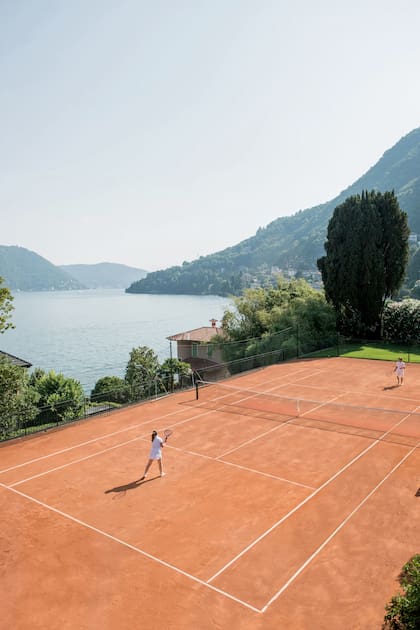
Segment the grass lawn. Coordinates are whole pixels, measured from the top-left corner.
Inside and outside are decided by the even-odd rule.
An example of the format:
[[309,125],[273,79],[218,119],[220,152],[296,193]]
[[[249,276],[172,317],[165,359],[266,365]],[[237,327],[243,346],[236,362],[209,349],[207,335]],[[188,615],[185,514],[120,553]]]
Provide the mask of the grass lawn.
[[337,346],[328,348],[312,354],[309,356],[323,357],[338,356],[356,358],[396,361],[400,356],[406,363],[420,363],[420,346],[407,346],[403,344],[396,345],[383,342],[354,342],[350,343],[344,343]]

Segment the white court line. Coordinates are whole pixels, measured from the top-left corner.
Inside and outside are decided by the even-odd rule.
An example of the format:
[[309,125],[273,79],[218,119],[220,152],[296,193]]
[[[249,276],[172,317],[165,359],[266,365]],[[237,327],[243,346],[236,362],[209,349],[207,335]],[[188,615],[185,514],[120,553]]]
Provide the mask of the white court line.
[[220,461],[225,465],[231,466],[239,469],[255,473],[264,476],[289,483],[289,484],[305,488],[311,490],[316,489],[312,486],[311,486],[298,482],[275,475],[240,465],[228,461],[218,460],[214,461]]
[[[281,428],[288,425],[291,420],[290,420],[280,423],[273,428],[248,440],[229,450],[219,455],[216,459],[220,459],[246,446],[255,441],[260,439],[273,432],[281,430]],[[292,418],[295,419],[295,417]]]
[[[146,424],[182,413],[185,410],[177,410],[177,411],[166,414],[162,416],[131,425],[110,433],[102,435],[87,441],[41,456],[2,470],[0,470],[0,474],[6,473],[33,463],[47,459],[96,442],[135,429],[141,429]],[[196,415],[177,423],[169,425],[172,426],[177,426],[177,425],[195,418]],[[209,411],[199,415],[201,416],[211,412]],[[69,424],[68,428],[75,425]]]
[[125,442],[114,445],[103,450],[78,459],[67,463],[37,474],[19,481],[7,485],[7,487],[13,488],[19,485],[30,481],[43,476],[57,471],[63,469],[72,465],[77,464],[102,454],[106,453],[120,447],[125,446],[133,442],[143,439],[142,437],[137,437]]
[[200,453],[171,446],[169,447],[184,454],[187,454],[201,458],[227,466],[254,473],[262,476],[271,478],[277,480],[283,481],[293,485],[306,488],[310,490],[314,490],[314,487],[309,486],[304,484],[281,477],[255,469],[243,466],[232,462],[221,460],[217,458]]
[[[314,490],[314,487],[261,471],[230,462],[221,460],[207,455],[179,448],[166,444],[165,447],[174,450],[178,451],[184,454],[189,454],[197,457],[202,458],[228,466],[244,470],[263,476],[286,482],[290,484],[306,488],[310,490]],[[10,484],[3,484],[7,487],[13,488],[19,485],[23,484],[32,480],[71,466],[87,460],[101,455],[115,449],[129,444],[138,440],[143,440],[144,438],[140,436],[122,443],[117,444],[97,452],[67,463],[41,472],[37,474]]]
[[[187,573],[178,568],[147,553],[123,541],[116,538],[111,535],[71,516],[23,493],[7,486],[0,482],[0,486],[26,498],[42,506],[75,522],[104,536],[153,560],[165,566],[210,589],[258,613],[264,612],[271,603],[287,588],[288,584],[283,587],[264,607],[263,609],[259,609],[210,584],[209,582],[222,572],[220,571],[206,582]],[[340,474],[354,462],[362,456],[376,444],[380,442],[386,435],[394,430],[412,414],[410,412],[406,417],[401,420],[379,439],[374,442],[374,443],[348,464],[339,471],[329,480],[318,489],[285,517],[271,528],[270,531],[286,518],[294,512],[316,494],[324,487]],[[400,463],[401,464],[417,447],[414,447]],[[238,556],[222,569],[224,570],[240,556]],[[183,420],[180,424],[188,421],[194,419],[194,417],[187,420]],[[374,491],[372,491],[362,503],[364,503]],[[305,566],[311,561],[312,557],[306,561]],[[350,518],[354,511],[348,516],[345,522]],[[195,454],[201,457],[207,457],[200,454]],[[262,539],[267,533],[262,536],[257,540]],[[322,545],[324,546],[327,544],[328,540]],[[134,438],[132,441],[136,439],[142,439],[140,438]],[[167,414],[171,416],[176,414]],[[129,428],[135,428],[137,425]],[[114,433],[119,433],[123,431],[119,431]],[[392,472],[387,475],[388,478]],[[72,449],[64,449],[68,451]],[[211,460],[215,458],[207,458]],[[242,555],[245,551],[238,555]],[[386,478],[385,477],[382,483],[384,482]],[[297,571],[296,576],[297,578],[298,573]],[[300,569],[303,570],[304,566]],[[145,422],[151,422],[151,420]],[[102,439],[101,437],[96,439]],[[75,446],[70,448],[76,448]],[[229,464],[228,462],[222,462]],[[342,526],[344,526],[344,521]]]
[[259,542],[269,535],[270,533],[302,507],[351,466],[371,449],[384,439],[385,437],[409,417],[410,417],[411,413],[409,413],[379,438],[376,440],[338,471],[329,479],[325,481],[322,485],[304,499],[285,515],[275,523],[267,530],[252,542],[240,552],[217,572],[207,580],[210,583],[251,549]]
[[[132,442],[139,440],[144,439],[144,435],[132,439],[97,452],[45,471],[11,484],[7,487],[14,487],[45,475],[103,454],[121,446],[124,446]],[[128,428],[123,429],[104,436],[99,437],[54,453],[56,455],[93,443],[101,439],[105,439],[128,430],[140,428],[145,424],[132,425]],[[176,427],[196,419],[213,413],[216,410],[212,409],[194,415],[177,423],[172,423],[170,427]],[[26,465],[32,463],[51,457],[53,453],[4,470],[0,472],[2,473],[16,469]],[[310,489],[314,488],[299,483],[280,478],[278,478],[293,484],[305,487]],[[182,412],[182,410],[178,410],[159,418],[168,417]],[[214,399],[219,400],[224,397],[230,395],[230,393]],[[246,400],[253,396],[248,396],[238,401]],[[200,455],[191,451],[183,451],[196,455]],[[151,422],[155,420],[148,420],[145,423]],[[213,460],[215,458],[208,458]]]
[[[294,415],[288,420],[282,423],[279,423],[275,428],[268,431],[260,435],[256,436],[241,444],[223,453],[216,458],[218,459],[224,457],[259,439],[272,432],[288,426],[292,424],[296,419],[296,418],[304,416],[306,413],[310,413],[318,409],[324,405],[330,403],[340,397],[340,395],[326,401],[322,402],[317,406],[308,411],[301,414]],[[281,415],[287,416],[291,414],[286,414],[278,413]],[[294,399],[297,401],[300,399]],[[271,420],[271,421],[275,422],[275,420]]]
[[[146,434],[144,435],[138,436],[127,441],[120,443],[86,456],[66,463],[51,469],[49,469],[37,474],[14,483],[8,485],[8,487],[13,487],[59,470],[103,454],[112,450],[126,445],[139,440],[143,440],[146,438]],[[206,415],[211,412],[207,411],[177,423],[169,425],[175,427],[193,419]],[[31,461],[38,461],[49,457],[49,455]],[[96,439],[82,444],[85,445],[97,441]],[[68,449],[64,449],[64,451],[71,450],[77,447],[71,447]],[[165,447],[173,448],[168,443]],[[23,464],[16,466],[16,468],[20,468]],[[115,435],[115,433],[108,435],[107,437]],[[14,470],[13,466],[12,468],[6,470]],[[136,426],[132,426],[131,428],[136,428]],[[120,433],[120,431],[116,432],[116,433]],[[83,446],[81,444],[77,446]],[[0,472],[6,472],[5,470]]]
[[[2,474],[51,457],[97,442],[97,441],[135,429],[140,428],[146,424],[183,413],[186,409],[178,409],[179,410],[154,418],[140,422],[107,434],[102,434],[102,435],[87,441],[50,453],[46,455],[35,458],[0,471],[0,474]],[[180,423],[173,424],[169,426],[175,426],[194,419],[203,415],[210,414],[212,410],[209,410],[198,415],[194,415],[187,419],[183,419]],[[69,422],[68,427],[75,426],[70,423]],[[156,402],[155,400],[146,402]],[[273,381],[278,379],[272,379]]]
[[1,487],[39,505],[44,508],[51,511],[80,525],[103,536],[108,539],[134,551],[147,558],[154,561],[163,566],[170,569],[179,574],[205,587],[210,589],[227,598],[257,613],[261,613],[261,610],[223,590],[209,584],[197,577],[137,547],[106,532],[51,506],[20,491],[6,486],[0,482]]
[[[7,486],[12,488],[35,479],[90,459],[101,455],[115,449],[145,438],[145,436],[137,436],[136,438],[117,444],[97,452],[47,470],[32,476],[20,480]],[[258,474],[311,490],[314,490],[314,487],[282,477],[274,475],[227,461],[219,460],[220,455],[216,458],[200,454],[193,451],[189,451],[172,447],[167,444],[166,446],[178,451],[200,457],[205,457],[212,461],[219,461],[226,465]],[[171,424],[170,426],[175,427],[190,421],[212,413],[215,410],[209,410],[202,413],[183,420],[178,423]],[[280,428],[295,418],[292,419],[267,432],[269,433]],[[267,434],[265,433],[253,439],[258,439]],[[249,396],[240,400],[240,402],[249,398]],[[64,450],[70,450],[75,447],[71,447]],[[43,459],[50,456],[45,456],[38,459]],[[95,439],[87,443],[98,441]],[[116,434],[108,434],[108,437]],[[136,428],[135,425],[130,428]],[[241,448],[240,446],[233,450]],[[17,467],[23,466],[19,464]]]
[[278,590],[261,610],[265,612],[268,608],[290,585],[303,571],[319,554],[326,546],[370,498],[406,460],[417,449],[420,444],[420,441],[416,446],[411,449],[400,461],[369,493],[348,515],[340,524],[309,557],[290,578],[283,586],[282,588]]

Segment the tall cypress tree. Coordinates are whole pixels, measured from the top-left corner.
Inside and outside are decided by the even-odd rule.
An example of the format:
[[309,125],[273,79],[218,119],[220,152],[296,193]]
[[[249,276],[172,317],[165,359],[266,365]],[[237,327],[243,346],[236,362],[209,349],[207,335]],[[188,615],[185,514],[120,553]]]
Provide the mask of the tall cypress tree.
[[352,196],[335,209],[328,226],[325,248],[326,254],[316,262],[321,273],[327,300],[331,302],[335,309],[339,328],[344,332],[379,337],[381,333],[382,314],[386,299],[393,296],[403,284],[408,258],[408,239],[409,231],[406,213],[401,210],[394,192],[363,191],[361,195]]

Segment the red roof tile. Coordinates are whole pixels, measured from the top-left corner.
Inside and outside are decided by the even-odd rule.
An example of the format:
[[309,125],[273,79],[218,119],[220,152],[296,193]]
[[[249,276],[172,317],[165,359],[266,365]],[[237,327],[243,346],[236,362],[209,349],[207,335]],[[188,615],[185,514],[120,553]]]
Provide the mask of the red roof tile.
[[184,341],[205,342],[209,342],[215,335],[222,334],[222,327],[211,326],[209,327],[203,327],[180,333],[167,337],[168,340],[173,341]]

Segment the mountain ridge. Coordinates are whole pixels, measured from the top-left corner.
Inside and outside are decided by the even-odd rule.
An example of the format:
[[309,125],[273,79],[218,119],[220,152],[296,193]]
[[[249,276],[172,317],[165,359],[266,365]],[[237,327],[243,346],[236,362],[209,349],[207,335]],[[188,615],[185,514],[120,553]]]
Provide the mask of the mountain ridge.
[[392,147],[364,174],[331,200],[313,207],[301,210],[290,216],[277,218],[263,228],[259,228],[255,235],[223,250],[178,266],[150,273],[143,279],[134,283],[126,290],[130,293],[191,293],[206,294],[216,292],[222,295],[237,294],[248,285],[246,276],[257,276],[263,267],[279,267],[296,266],[303,270],[316,268],[316,259],[323,255],[328,222],[336,206],[341,204],[349,196],[358,194],[365,190],[376,190],[382,192],[394,190],[402,209],[407,212],[410,231],[420,234],[420,127],[404,136]]
[[0,245],[0,275],[4,280],[5,285],[11,290],[30,291],[71,290],[85,289],[86,287],[77,280],[64,271],[60,269],[38,254],[30,250],[19,246],[8,246]]
[[103,262],[94,264],[83,264],[61,265],[58,267],[67,272],[88,288],[120,288],[124,289],[131,283],[146,276],[147,271],[118,263]]
[[[282,268],[294,267],[299,270],[316,269],[316,258],[323,255],[327,226],[334,209],[348,197],[369,190],[385,191],[394,190],[402,209],[407,212],[409,227],[412,232],[420,234],[420,127],[405,135],[392,147],[365,173],[331,200],[299,211],[291,215],[275,219],[266,226],[258,228],[255,235],[225,249],[176,266],[149,273],[144,270],[115,263],[98,263],[94,265],[54,265],[40,255],[19,246],[0,246],[0,273],[9,289],[26,291],[63,290],[91,288],[124,288],[128,293],[211,294],[227,295],[238,294],[255,280],[265,282],[270,268]],[[115,272],[119,279],[112,278]],[[139,272],[140,278],[135,277]]]
[[131,282],[146,275],[147,271],[121,264],[104,262],[92,265],[86,264],[57,266],[33,251],[19,246],[10,246],[0,245],[0,275],[4,280],[5,285],[13,291],[45,291],[68,290],[83,290],[91,288],[117,288],[124,289]]

